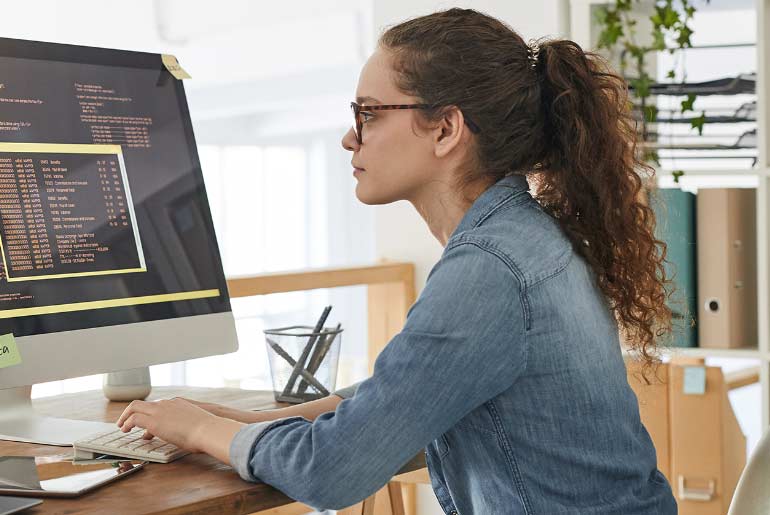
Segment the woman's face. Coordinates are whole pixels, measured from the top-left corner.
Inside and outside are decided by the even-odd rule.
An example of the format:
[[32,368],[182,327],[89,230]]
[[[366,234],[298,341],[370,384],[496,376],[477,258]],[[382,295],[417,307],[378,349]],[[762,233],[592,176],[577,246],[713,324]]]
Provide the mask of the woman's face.
[[[416,109],[371,111],[365,118],[362,129],[362,144],[358,145],[353,127],[343,136],[342,143],[344,148],[353,152],[351,161],[357,182],[356,195],[361,202],[368,204],[385,204],[400,200],[410,200],[416,198],[425,185],[435,178],[437,171],[435,167],[434,142],[430,130],[419,129],[415,119]],[[361,72],[356,93],[356,102],[362,106],[377,104],[409,104],[420,103],[419,99],[400,92],[395,86],[395,73],[391,66],[391,58],[386,50],[378,49],[368,60]]]

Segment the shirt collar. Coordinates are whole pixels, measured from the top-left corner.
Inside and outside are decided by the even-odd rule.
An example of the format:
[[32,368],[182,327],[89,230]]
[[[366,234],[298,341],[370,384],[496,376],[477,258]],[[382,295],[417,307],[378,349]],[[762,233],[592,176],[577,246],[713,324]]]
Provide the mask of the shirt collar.
[[483,192],[474,202],[465,214],[450,238],[462,232],[477,226],[495,211],[500,206],[512,197],[520,193],[530,189],[526,177],[522,175],[507,175]]

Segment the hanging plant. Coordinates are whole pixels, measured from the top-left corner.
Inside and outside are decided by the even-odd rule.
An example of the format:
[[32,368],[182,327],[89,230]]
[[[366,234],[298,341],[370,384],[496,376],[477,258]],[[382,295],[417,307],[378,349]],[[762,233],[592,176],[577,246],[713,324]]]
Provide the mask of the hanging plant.
[[[601,29],[597,46],[601,49],[605,49],[618,59],[622,76],[625,77],[642,113],[641,128],[640,134],[643,142],[649,141],[648,125],[657,121],[658,109],[651,101],[651,87],[655,80],[647,71],[647,56],[652,53],[666,51],[673,55],[677,50],[691,47],[692,28],[688,24],[692,19],[696,10],[691,0],[654,0],[653,13],[649,16],[652,26],[650,38],[644,38],[649,44],[638,44],[637,39],[637,20],[633,18],[635,4],[640,4],[640,0],[616,0],[608,5],[600,7],[597,12],[597,20]],[[680,105],[680,112],[684,114],[694,111],[696,96],[691,94]],[[705,121],[705,111],[697,116],[693,116],[691,127],[701,135]],[[656,151],[646,148],[643,160],[660,165]],[[673,81],[677,78],[676,64],[667,74],[667,78]],[[675,183],[684,172],[680,170],[673,173]],[[686,81],[686,70],[681,71],[681,83]]]

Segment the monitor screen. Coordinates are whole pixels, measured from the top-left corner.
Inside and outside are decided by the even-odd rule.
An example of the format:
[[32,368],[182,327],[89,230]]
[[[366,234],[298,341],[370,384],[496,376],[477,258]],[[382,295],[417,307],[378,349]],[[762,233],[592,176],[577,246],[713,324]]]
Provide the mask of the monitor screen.
[[23,336],[231,311],[182,82],[167,72],[160,55],[6,39],[0,39],[0,255],[0,332]]

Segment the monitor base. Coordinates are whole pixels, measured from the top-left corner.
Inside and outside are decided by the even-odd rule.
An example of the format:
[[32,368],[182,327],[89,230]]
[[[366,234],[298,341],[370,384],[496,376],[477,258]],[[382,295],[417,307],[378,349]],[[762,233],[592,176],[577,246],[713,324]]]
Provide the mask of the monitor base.
[[14,441],[59,446],[71,446],[73,442],[98,432],[113,430],[117,427],[114,423],[96,422],[48,417],[38,414],[32,406],[31,399],[31,386],[13,388],[0,390],[0,440]]
[[149,367],[141,367],[136,369],[116,371],[103,374],[103,390],[105,397],[111,401],[120,402],[129,402],[135,400],[144,400],[151,392],[151,376]]

